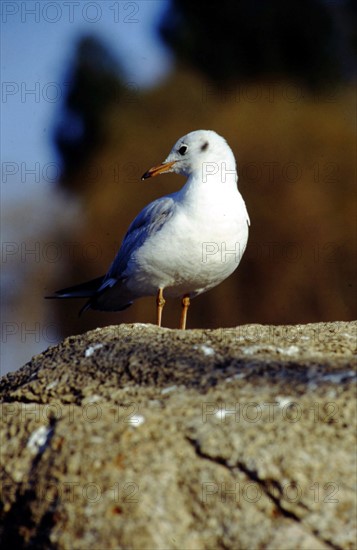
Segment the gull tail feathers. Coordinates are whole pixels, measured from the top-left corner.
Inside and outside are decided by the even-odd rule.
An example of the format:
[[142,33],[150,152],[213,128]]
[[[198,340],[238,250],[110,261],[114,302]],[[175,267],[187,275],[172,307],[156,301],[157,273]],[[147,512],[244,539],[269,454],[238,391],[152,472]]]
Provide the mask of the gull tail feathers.
[[104,275],[97,278],[83,283],[62,289],[57,291],[52,295],[44,297],[47,299],[56,299],[79,298],[90,298],[95,296],[102,285],[104,280]]
[[48,299],[60,299],[87,298],[88,300],[80,310],[79,315],[90,309],[96,310],[113,311],[118,311],[123,310],[131,306],[133,302],[131,295],[124,295],[119,291],[120,287],[120,280],[113,278],[106,278],[106,275],[74,286],[73,286],[56,291],[53,295],[45,297]]

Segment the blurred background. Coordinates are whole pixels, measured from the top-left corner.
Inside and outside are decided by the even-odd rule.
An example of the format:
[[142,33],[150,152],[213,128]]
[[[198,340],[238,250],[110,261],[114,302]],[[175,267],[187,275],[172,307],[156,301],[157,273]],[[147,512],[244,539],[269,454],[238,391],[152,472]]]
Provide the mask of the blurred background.
[[[240,189],[251,217],[250,240],[239,269],[219,287],[195,299],[189,313],[188,328],[228,327],[248,323],[288,324],[352,319],[356,317],[355,225],[356,205],[355,180],[356,113],[355,66],[357,49],[356,3],[350,1],[284,0],[195,3],[188,0],[138,1],[58,2],[2,2],[2,177],[1,181],[2,265],[1,283],[2,373],[18,368],[35,354],[67,336],[105,325],[132,322],[155,323],[155,298],[142,299],[122,313],[90,312],[78,318],[83,301],[44,301],[54,290],[102,275],[108,268],[133,217],[152,199],[179,189],[185,181],[178,175],[166,175],[143,182],[139,179],[146,169],[164,160],[177,138],[194,129],[213,129],[225,137],[237,157]],[[177,327],[180,313],[180,301],[168,300],[164,313],[164,326]]]

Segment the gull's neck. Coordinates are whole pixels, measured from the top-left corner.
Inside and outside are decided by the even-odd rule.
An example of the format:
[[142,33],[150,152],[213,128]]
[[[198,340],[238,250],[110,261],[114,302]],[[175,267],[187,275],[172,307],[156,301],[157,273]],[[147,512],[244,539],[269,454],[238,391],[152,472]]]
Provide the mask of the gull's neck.
[[183,188],[179,192],[181,200],[191,200],[196,197],[209,196],[213,198],[218,195],[234,194],[238,193],[237,184],[238,179],[235,160],[233,154],[222,160],[209,162],[205,162],[195,167],[189,176],[187,181]]

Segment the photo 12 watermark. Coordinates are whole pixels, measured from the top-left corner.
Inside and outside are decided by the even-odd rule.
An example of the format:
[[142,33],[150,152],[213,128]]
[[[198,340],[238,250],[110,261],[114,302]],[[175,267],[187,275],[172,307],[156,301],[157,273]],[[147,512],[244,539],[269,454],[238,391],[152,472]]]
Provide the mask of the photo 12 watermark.
[[233,403],[219,402],[203,402],[201,405],[201,414],[202,422],[206,423],[212,418],[223,424],[229,423],[233,424],[246,423],[250,424],[261,423],[268,424],[276,422],[284,422],[292,424],[309,419],[316,423],[335,423],[339,422],[339,405],[333,401],[329,401],[324,403],[315,402],[305,407],[299,403],[290,399],[284,398],[280,398],[275,401],[259,403],[257,402],[237,402]]
[[41,241],[35,241],[31,242],[25,241],[20,242],[16,241],[10,241],[1,243],[1,260],[3,265],[14,261],[22,263],[48,263],[53,264],[67,260],[73,261],[74,259],[83,260],[87,262],[99,262],[103,255],[103,250],[102,246],[94,242],[84,242],[68,241],[61,243],[54,241],[45,242]]
[[10,24],[16,22],[20,22],[24,24],[45,23],[49,24],[83,22],[85,23],[94,24],[104,20],[108,20],[118,24],[136,24],[140,22],[140,9],[141,1],[102,1],[98,2],[88,1],[52,1],[48,2],[44,1],[5,1],[1,2],[1,19],[3,24]]
[[[63,503],[73,503],[78,502],[79,504],[94,505],[104,500],[115,503],[122,504],[138,504],[140,497],[140,488],[139,484],[133,481],[127,481],[122,483],[116,482],[104,485],[95,481],[89,481],[84,483],[79,481],[61,481],[55,482],[50,480],[46,483],[42,483],[37,486],[37,494],[39,499],[50,503],[54,503],[60,501]],[[16,494],[16,485],[9,481],[1,484],[2,493],[12,500],[15,500]]]
[[[255,83],[243,84],[211,84],[203,83],[201,90],[201,100],[203,104],[214,103],[245,103],[249,104],[261,102],[272,104],[276,102],[284,102],[290,104],[303,103],[306,99],[306,89],[300,82],[283,82],[280,80],[268,82],[264,84]],[[339,95],[338,87],[333,80],[322,90],[313,90],[309,95],[314,101],[318,102],[323,101],[327,103],[333,103],[338,101]]]
[[234,257],[234,261],[237,265],[240,263],[244,250],[243,246],[238,242],[232,243],[228,245],[226,242],[216,243],[218,242],[202,242],[202,263],[209,263],[214,256],[214,261],[220,261],[221,263],[225,263],[232,260],[232,256]]
[[[42,182],[52,184],[61,181],[63,174],[63,165],[59,163],[53,162],[41,163],[36,161],[32,163],[27,162],[5,161],[1,163],[1,180],[3,184],[10,185],[20,182],[24,184],[36,184]],[[144,170],[143,165],[132,161],[122,163],[116,162],[105,164],[92,163],[83,168],[82,175],[83,179],[89,184],[97,183],[104,179],[107,183],[112,182],[123,185],[129,183],[137,183],[141,181],[141,176]]]
[[260,483],[257,481],[251,481],[243,483],[239,482],[219,482],[215,481],[204,481],[201,486],[201,498],[202,502],[212,504],[218,501],[222,503],[232,503],[236,504],[242,501],[249,503],[256,503],[262,499],[267,497],[274,501],[279,500],[280,504],[284,501],[288,503],[296,503],[304,500],[304,502],[309,500],[316,503],[335,505],[339,503],[338,495],[340,488],[338,483],[330,481],[324,483],[316,482],[303,486],[295,481],[290,481],[277,485],[273,483],[268,483],[263,487],[264,480]]
[[[1,86],[1,101],[4,105],[18,103],[25,104],[27,103],[32,104],[49,103],[54,104],[59,102],[62,103],[67,97],[72,85],[70,82],[57,82],[53,81],[47,82],[34,81],[2,81]],[[135,81],[128,81],[123,83],[113,80],[111,84],[111,88],[112,100],[114,104],[124,104],[137,103],[140,101],[139,86]]]
[[113,423],[135,428],[141,426],[145,421],[145,416],[139,403],[134,401],[126,404],[114,404],[106,405],[100,396],[94,396],[90,401],[77,405],[70,403],[64,404],[56,400],[56,392],[59,388],[58,383],[54,381],[49,383],[45,389],[50,393],[54,393],[50,403],[45,404],[33,403],[21,403],[17,402],[0,404],[1,421],[5,423],[11,423],[15,418],[22,423],[28,423],[29,421],[42,422],[46,425],[54,421],[62,420],[69,425],[76,424],[79,422],[84,422],[90,424],[95,424],[103,419],[105,414],[108,419],[108,412],[110,418]]

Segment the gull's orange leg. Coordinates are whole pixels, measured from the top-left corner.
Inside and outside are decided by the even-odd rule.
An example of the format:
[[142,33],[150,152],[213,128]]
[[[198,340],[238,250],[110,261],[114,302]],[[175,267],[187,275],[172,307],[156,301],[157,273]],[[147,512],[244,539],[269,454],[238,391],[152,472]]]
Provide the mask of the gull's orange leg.
[[186,326],[187,315],[188,309],[190,305],[190,299],[188,295],[184,295],[182,299],[182,309],[180,323],[180,329],[185,330]]
[[165,300],[163,294],[163,288],[159,288],[156,301],[157,307],[157,324],[160,328],[161,326],[162,314],[163,308],[165,304]]

